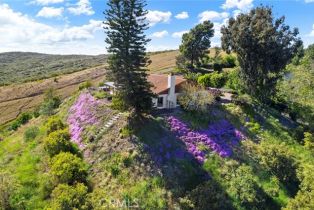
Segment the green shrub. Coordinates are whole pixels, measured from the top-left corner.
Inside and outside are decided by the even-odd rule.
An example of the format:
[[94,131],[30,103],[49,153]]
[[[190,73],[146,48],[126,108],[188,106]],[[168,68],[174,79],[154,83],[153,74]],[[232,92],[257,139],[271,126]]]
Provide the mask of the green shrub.
[[225,80],[224,74],[215,72],[213,73],[211,73],[211,84],[213,87],[220,88],[223,86],[224,86]]
[[259,146],[257,151],[257,155],[260,161],[260,164],[264,166],[267,170],[275,175],[279,178],[279,180],[285,183],[289,183],[292,184],[297,182],[296,171],[297,166],[295,161],[293,157],[284,145],[279,145],[269,144],[262,142]]
[[127,107],[122,98],[117,95],[115,95],[114,97],[113,95],[112,101],[111,108],[117,110],[122,111],[126,111],[127,109]]
[[240,75],[239,77],[239,72],[240,72],[238,68],[236,68],[225,72],[226,76],[225,75],[226,79],[226,87],[230,88],[231,89],[236,90],[240,92],[242,92],[243,86],[242,88],[241,82]]
[[87,201],[88,193],[88,187],[81,183],[77,183],[76,185],[72,186],[70,186],[66,184],[59,184],[53,191],[51,195],[51,201],[52,199],[51,205],[52,209],[57,210],[65,210],[76,209],[81,210],[90,209],[91,207],[90,203]]
[[189,72],[188,74],[187,72],[184,76],[184,78],[190,82],[197,82],[199,77],[202,75],[199,73],[193,73]]
[[83,83],[79,85],[79,90],[87,89],[88,88],[92,86],[92,83],[89,81],[85,81],[87,82],[83,82]]
[[98,99],[102,99],[107,98],[111,95],[110,94],[104,91],[98,91],[92,95]]
[[265,191],[269,196],[274,197],[278,197],[280,189],[280,183],[278,178],[274,176],[272,176],[268,187],[265,190]]
[[308,149],[314,152],[314,138],[313,134],[309,133],[310,132],[305,132],[304,135],[304,146]]
[[304,165],[298,169],[298,177],[301,182],[300,187],[299,185],[300,190],[299,190],[294,198],[289,200],[288,204],[284,210],[305,210],[314,209],[314,198],[313,200],[314,194],[314,184],[313,186],[314,180],[313,172],[314,170],[314,166],[312,165]]
[[224,85],[225,81],[225,78],[223,73],[220,73],[214,72],[212,73],[203,75],[199,77],[198,78],[198,84],[202,85],[204,87],[211,87],[220,88]]
[[227,68],[232,68],[236,66],[236,63],[237,59],[234,55],[228,54],[226,55],[224,55],[222,61],[224,67]]
[[66,126],[60,118],[56,117],[50,117],[46,123],[47,134],[51,134],[50,133],[58,130],[62,130],[66,128]]
[[70,140],[71,138],[69,133],[67,129],[63,129],[65,130],[59,130],[52,132],[45,138],[44,143],[44,148],[51,158],[52,157],[60,153],[61,152],[70,152],[74,154],[78,153],[78,150]]
[[12,130],[16,131],[21,125],[18,121],[14,120],[11,124],[9,128],[11,130]]
[[50,116],[54,114],[56,109],[60,106],[61,102],[61,101],[60,97],[56,96],[55,91],[53,89],[49,89],[45,92],[44,101],[40,108],[40,114],[47,115],[45,116]]
[[29,122],[30,119],[32,119],[32,115],[29,113],[22,113],[17,119],[12,122],[10,126],[10,130],[12,130],[16,131],[20,126],[25,124]]
[[29,141],[35,139],[36,137],[39,133],[39,128],[35,126],[27,128],[25,132],[24,133],[24,139],[25,141]]
[[120,130],[120,134],[122,138],[131,137],[129,136],[133,135],[134,131],[129,127],[124,127]]
[[229,202],[228,196],[220,186],[212,179],[211,180],[206,182],[199,185],[194,189],[190,192],[188,194],[185,198],[181,199],[180,200],[180,204],[183,209],[192,209],[199,210],[208,209],[215,210],[228,209],[232,209],[230,201]]
[[32,115],[29,113],[22,113],[18,118],[17,120],[21,125],[24,124],[28,123],[31,118],[32,120]]
[[197,79],[198,84],[202,85],[203,87],[207,87],[211,86],[211,75],[209,74],[204,74],[206,75],[199,76]]
[[133,186],[124,193],[124,197],[127,203],[128,202],[134,204],[138,204],[140,209],[152,209],[156,210],[163,209],[167,209],[166,194],[166,190],[163,188],[161,178],[157,177],[151,178],[153,179],[138,182]]
[[87,167],[83,160],[77,156],[71,153],[67,152],[62,152],[52,158],[50,163],[51,167],[51,173],[54,178],[56,183],[59,184],[72,184],[76,182],[80,182],[84,183],[86,182],[87,174]]
[[208,91],[201,87],[192,85],[186,85],[183,89],[183,91],[178,100],[181,106],[187,111],[191,111],[201,113],[208,113],[210,107],[214,102],[215,100],[213,95]]
[[9,173],[3,172],[0,171],[0,209],[5,209],[3,210],[10,209],[14,209],[11,202],[13,198],[14,194],[17,189],[17,185],[15,180],[13,178]]

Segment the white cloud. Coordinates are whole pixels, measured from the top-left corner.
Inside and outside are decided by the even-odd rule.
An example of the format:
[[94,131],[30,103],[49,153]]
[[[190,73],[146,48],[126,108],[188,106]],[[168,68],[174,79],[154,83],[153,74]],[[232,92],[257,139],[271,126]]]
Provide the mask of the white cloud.
[[305,0],[305,3],[310,3],[314,2],[314,0]]
[[233,17],[235,18],[243,12],[240,10],[235,10],[231,13],[233,13]]
[[180,38],[184,35],[183,34],[190,32],[186,30],[187,31],[184,31],[174,32],[172,35],[173,38]]
[[213,11],[205,11],[201,13],[197,16],[200,18],[200,22],[206,21],[207,20],[211,20],[211,21],[224,19],[229,17],[229,13],[225,12],[217,13],[219,12]]
[[314,37],[314,25],[313,23],[311,34],[310,32],[309,36]]
[[184,11],[180,13],[175,16],[175,18],[180,19],[185,19],[189,18],[189,14],[186,12]]
[[155,33],[151,34],[151,37],[158,38],[162,38],[168,35],[169,34],[168,31],[164,30],[159,32],[153,32]]
[[229,9],[236,8],[242,11],[246,11],[250,10],[253,6],[253,0],[226,0],[226,1],[222,6],[223,9]]
[[61,8],[48,7],[44,7],[38,12],[39,13],[35,16],[40,17],[50,18],[55,17],[62,17],[62,15],[64,10],[65,9],[61,7]]
[[[0,52],[9,51],[29,51],[33,50],[42,52],[43,50],[47,53],[52,52],[60,53],[75,52],[75,50],[80,50],[76,53],[88,51],[89,41],[95,40],[95,35],[97,31],[102,29],[102,21],[94,20],[90,20],[87,24],[79,26],[68,26],[60,27],[52,26],[38,22],[23,14],[12,10],[7,4],[0,4]],[[77,46],[86,45],[87,49],[77,49]],[[66,45],[69,48],[65,48]]]
[[41,5],[46,5],[53,4],[62,3],[65,1],[63,0],[36,0],[31,3],[33,3]]
[[95,13],[91,5],[91,4],[90,0],[78,0],[77,4],[73,7],[69,7],[68,10],[71,14],[76,15],[83,15],[81,14],[87,15],[91,15],[95,14]]
[[166,12],[159,11],[155,10],[154,11],[150,10],[148,10],[148,15],[147,13],[146,18],[150,26],[154,26],[155,24],[160,23],[160,22],[165,23],[169,22],[172,15],[172,13],[170,11]]

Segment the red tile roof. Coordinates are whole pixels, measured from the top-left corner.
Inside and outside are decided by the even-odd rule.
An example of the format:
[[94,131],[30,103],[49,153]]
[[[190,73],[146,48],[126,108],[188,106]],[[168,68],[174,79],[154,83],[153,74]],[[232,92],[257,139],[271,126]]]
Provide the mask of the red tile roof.
[[[158,94],[166,94],[168,91],[168,75],[163,75],[151,74],[149,75],[148,76],[148,80],[153,86],[151,89],[153,93]],[[176,86],[176,93],[178,88],[178,87],[186,81],[182,76],[177,76],[176,74],[175,78]]]

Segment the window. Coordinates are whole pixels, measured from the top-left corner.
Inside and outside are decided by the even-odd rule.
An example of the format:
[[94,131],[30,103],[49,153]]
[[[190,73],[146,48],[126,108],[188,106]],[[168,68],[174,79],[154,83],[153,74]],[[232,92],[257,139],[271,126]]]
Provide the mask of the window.
[[163,107],[163,97],[158,97],[157,103],[157,107]]

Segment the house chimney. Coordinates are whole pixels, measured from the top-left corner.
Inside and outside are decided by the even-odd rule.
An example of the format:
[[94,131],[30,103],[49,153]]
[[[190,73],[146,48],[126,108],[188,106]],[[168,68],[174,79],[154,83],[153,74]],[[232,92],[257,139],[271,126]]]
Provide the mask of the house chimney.
[[172,73],[168,75],[168,81],[169,95],[174,95],[175,93],[176,80],[175,75],[173,75]]

